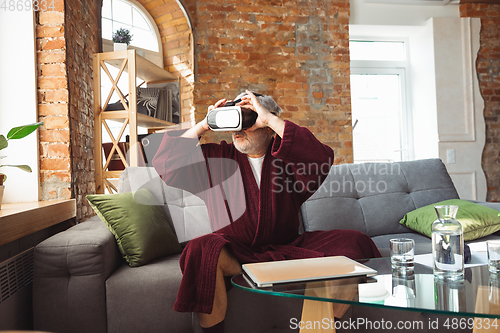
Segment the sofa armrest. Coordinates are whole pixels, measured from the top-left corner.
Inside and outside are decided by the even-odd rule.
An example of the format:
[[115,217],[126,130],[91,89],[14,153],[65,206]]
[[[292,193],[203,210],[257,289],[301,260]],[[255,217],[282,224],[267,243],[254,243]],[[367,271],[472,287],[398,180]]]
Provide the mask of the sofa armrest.
[[107,328],[105,290],[105,281],[115,271],[122,261],[114,237],[101,220],[97,216],[55,235],[40,243],[34,251],[33,298],[34,325],[36,330],[56,332],[83,332],[106,332]]
[[484,206],[497,210],[500,212],[500,202],[488,202],[472,200],[467,200],[474,203]]

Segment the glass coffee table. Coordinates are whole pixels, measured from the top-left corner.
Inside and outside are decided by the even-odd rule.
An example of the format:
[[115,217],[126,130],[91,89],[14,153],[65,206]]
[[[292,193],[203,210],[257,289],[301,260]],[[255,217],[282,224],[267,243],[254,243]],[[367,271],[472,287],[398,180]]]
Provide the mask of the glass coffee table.
[[[307,300],[323,308],[327,305],[333,310],[333,304],[361,305],[370,307],[402,309],[413,311],[464,317],[462,322],[454,323],[462,328],[474,328],[474,332],[480,332],[480,328],[487,325],[500,330],[500,295],[500,275],[490,274],[487,265],[466,268],[463,280],[456,282],[445,282],[434,279],[432,268],[415,263],[414,270],[405,275],[400,274],[391,270],[390,258],[376,258],[359,262],[378,271],[375,277],[363,277],[301,283],[286,284],[269,287],[259,288],[248,282],[242,274],[232,277],[232,284],[236,287],[247,291],[284,297],[290,297],[304,299],[303,318]],[[310,313],[317,312],[319,308],[313,308]],[[451,330],[453,322],[449,323]],[[339,317],[335,311],[335,317]]]

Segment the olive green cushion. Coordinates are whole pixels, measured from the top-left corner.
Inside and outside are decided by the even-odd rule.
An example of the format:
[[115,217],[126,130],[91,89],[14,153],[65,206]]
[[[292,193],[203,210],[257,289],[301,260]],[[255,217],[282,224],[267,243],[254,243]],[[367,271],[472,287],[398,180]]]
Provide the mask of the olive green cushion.
[[[142,188],[133,194],[131,193],[125,193],[102,195],[87,195],[86,197],[92,207],[97,214],[108,227],[115,237],[120,251],[130,266],[135,267],[143,265],[154,259],[172,254],[181,252],[181,248],[177,239],[169,224],[165,214],[150,191],[146,188]],[[144,205],[137,202],[151,202],[151,205]]]
[[431,231],[432,223],[437,220],[437,215],[434,206],[441,205],[455,205],[459,206],[456,218],[462,225],[464,234],[464,241],[468,241],[480,238],[492,234],[500,229],[500,220],[499,211],[491,208],[476,204],[466,200],[452,199],[425,206],[407,213],[400,221],[400,223],[411,229],[428,237],[431,237]]

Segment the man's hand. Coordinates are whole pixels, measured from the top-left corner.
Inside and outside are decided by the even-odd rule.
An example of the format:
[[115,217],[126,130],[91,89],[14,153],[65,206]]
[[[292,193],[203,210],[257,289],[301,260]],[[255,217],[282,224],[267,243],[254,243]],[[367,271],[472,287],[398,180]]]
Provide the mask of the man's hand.
[[273,114],[271,112],[261,105],[256,96],[250,91],[246,90],[247,95],[242,98],[242,102],[238,103],[237,105],[246,107],[252,110],[258,114],[258,117],[255,123],[248,131],[253,131],[262,128],[269,127],[281,137],[283,137],[284,127],[285,125],[284,120]]
[[211,105],[208,107],[208,111],[206,117],[199,123],[201,123],[204,130],[206,131],[210,130],[207,121],[208,114],[213,110],[219,107],[222,107],[229,101],[225,99],[221,99],[213,105]]
[[236,105],[243,107],[248,108],[252,110],[258,114],[258,117],[254,125],[247,130],[252,131],[261,128],[268,127],[269,119],[275,116],[264,107],[263,107],[254,94],[250,90],[246,90],[247,95],[242,97],[242,101]]
[[213,105],[209,106],[208,109],[207,116],[193,127],[188,130],[181,135],[181,137],[192,138],[197,138],[210,129],[207,122],[207,118],[209,113],[216,108],[223,106],[227,103],[227,99],[222,99]]

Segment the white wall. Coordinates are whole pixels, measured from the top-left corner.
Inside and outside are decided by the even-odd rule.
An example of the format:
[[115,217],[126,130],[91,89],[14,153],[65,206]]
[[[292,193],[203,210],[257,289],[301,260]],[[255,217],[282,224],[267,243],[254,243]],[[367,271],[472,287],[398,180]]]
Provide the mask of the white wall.
[[[478,80],[475,67],[479,46],[480,18],[433,18],[432,22],[434,33],[434,37],[436,85],[436,98],[438,114],[439,156],[445,163],[459,194],[462,199],[486,200],[487,189],[485,176],[481,164],[481,158],[485,143],[484,102],[480,93]],[[455,158],[455,164],[448,160],[448,152],[454,152]]]
[[[483,150],[485,133],[483,111],[484,103],[479,92],[475,63],[479,46],[479,37],[480,21],[476,19],[459,19],[459,5],[449,4],[444,6],[404,5],[366,3],[362,0],[351,0],[350,35],[354,36],[396,38],[407,38],[409,42],[409,53],[408,93],[410,110],[413,114],[414,142],[415,159],[440,157],[446,165],[461,198],[466,199],[486,200],[486,181],[481,165],[481,155]],[[448,163],[447,153],[450,148],[455,152],[455,163]]]
[[364,0],[350,0],[350,25],[390,25],[413,26],[425,25],[425,22],[432,17],[459,17],[459,6],[455,4],[441,5],[403,5],[391,4],[365,3]]
[[409,56],[411,65],[409,70],[410,84],[411,89],[409,91],[413,116],[414,138],[414,147],[415,159],[439,158],[438,139],[437,114],[436,89],[435,67],[434,58],[433,27],[429,20],[426,25],[419,27],[418,31],[410,36],[409,41]]
[[399,39],[408,41],[408,51],[409,69],[407,75],[407,92],[409,112],[412,116],[413,126],[413,150],[415,159],[435,158],[439,156],[437,120],[436,90],[434,56],[433,27],[429,20],[434,17],[459,17],[459,6],[454,4],[442,5],[407,5],[367,3],[362,0],[351,0],[350,35],[358,37],[382,37],[392,39]]
[[[6,136],[11,127],[37,122],[36,68],[34,22],[34,13],[30,11],[8,11],[0,10],[0,134]],[[35,201],[39,200],[39,180],[38,165],[39,161],[38,148],[38,137],[36,133],[20,140],[9,140],[9,146],[0,152],[0,156],[9,156],[0,161],[1,164],[28,164],[35,172],[27,173],[16,168],[3,167],[0,171],[8,176],[3,199],[3,203]]]

